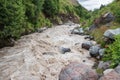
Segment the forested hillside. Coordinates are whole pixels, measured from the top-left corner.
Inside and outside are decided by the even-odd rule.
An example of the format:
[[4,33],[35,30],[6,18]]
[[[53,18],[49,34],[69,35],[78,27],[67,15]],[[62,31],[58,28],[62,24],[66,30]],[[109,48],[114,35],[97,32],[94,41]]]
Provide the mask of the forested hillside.
[[82,7],[76,1],[70,0],[72,1],[66,0],[0,0],[0,45],[1,47],[5,45],[10,45],[5,43],[9,43],[14,39],[18,39],[21,35],[28,34],[35,31],[40,28],[44,26],[48,26],[48,27],[52,26],[53,22],[55,24],[61,24],[71,19],[72,20],[75,22],[79,22],[80,17],[89,17],[89,15],[86,15],[87,11],[87,10]]

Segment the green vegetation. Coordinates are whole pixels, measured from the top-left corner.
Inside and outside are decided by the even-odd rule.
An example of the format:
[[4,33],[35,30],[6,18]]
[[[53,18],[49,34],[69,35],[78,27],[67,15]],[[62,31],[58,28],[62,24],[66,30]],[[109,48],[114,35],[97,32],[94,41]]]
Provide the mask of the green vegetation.
[[59,9],[60,5],[59,7],[60,4],[59,0],[45,0],[44,2],[43,9],[44,7],[43,11],[46,16],[52,17],[59,14]]
[[[89,13],[90,17],[86,20],[87,19],[82,20],[87,22],[86,23],[84,26],[84,27],[88,27],[92,25],[94,20],[97,18],[98,18],[107,12],[111,12],[115,17],[115,20],[111,23],[109,27],[105,25],[102,24],[98,27],[100,28],[97,28],[90,33],[90,35],[94,36],[96,41],[102,45],[100,46],[104,46],[105,47],[104,43],[105,45],[105,43],[102,38],[104,33],[107,29],[111,29],[120,28],[120,0],[115,0],[115,1],[107,6],[102,6],[99,10],[95,10],[95,11]],[[113,68],[117,66],[119,63],[120,65],[120,35],[116,35],[118,36],[115,36],[115,42],[111,43],[113,44],[107,45],[109,47],[106,49],[106,53],[103,58],[104,61],[111,61],[111,67]],[[99,73],[103,72],[102,71],[98,69],[97,72]]]
[[17,1],[11,0],[6,0],[8,1],[4,0],[1,0],[0,3],[0,40],[2,38],[6,38],[13,37],[17,38],[21,35],[20,34],[24,32],[23,28],[23,24],[25,20],[24,17],[25,17],[24,13],[25,14],[24,8],[22,2],[22,0],[15,0]]
[[112,29],[119,28],[120,26],[119,27],[120,23],[120,8],[119,4],[120,6],[120,1],[117,0],[112,3],[106,6],[103,6],[102,4],[101,8],[96,10],[92,12],[89,12],[90,17],[86,20],[86,19],[82,20],[87,23],[83,25],[85,26],[83,27],[89,27],[93,24],[94,20],[100,17],[106,13],[107,12],[111,12],[115,17],[115,18],[114,22],[111,23],[109,27],[105,25],[101,24],[100,27],[91,32],[91,35],[95,37],[95,40],[99,43],[103,43],[102,40],[103,33],[108,29]]
[[[68,0],[0,0],[0,46],[3,41],[8,40],[11,38],[13,39],[17,39],[20,38],[21,35],[28,34],[35,31],[39,28],[44,26],[48,26],[48,27],[52,26],[52,23],[58,23],[63,21],[64,23],[64,20],[68,21],[70,17],[72,18],[76,18],[77,21],[75,22],[79,22],[79,18],[85,16],[87,12],[87,10],[86,10],[78,4],[74,4],[74,3]],[[74,19],[73,21],[75,21]]]
[[115,41],[111,44],[110,44],[106,50],[106,53],[103,59],[103,60],[107,61],[111,61],[111,67],[114,67],[120,63],[120,35],[116,35],[118,36],[115,36]]

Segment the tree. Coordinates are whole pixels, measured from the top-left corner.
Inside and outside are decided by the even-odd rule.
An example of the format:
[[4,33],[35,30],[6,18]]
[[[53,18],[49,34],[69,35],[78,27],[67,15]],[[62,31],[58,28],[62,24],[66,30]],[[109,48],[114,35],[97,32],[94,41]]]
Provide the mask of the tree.
[[32,24],[31,28],[35,28],[41,26],[39,24],[40,14],[43,7],[44,0],[24,0],[23,2],[25,6],[25,11],[26,21],[28,25],[27,26],[30,24],[31,26]]
[[43,7],[45,8],[43,8],[43,12],[44,12],[46,16],[50,17],[51,16],[57,15],[59,12],[59,0],[45,0]]
[[23,3],[22,5],[22,0],[0,0],[0,28],[2,28],[0,32],[0,38],[11,38],[9,37],[18,38],[24,31],[23,27],[24,17],[25,17],[24,14],[25,13]]

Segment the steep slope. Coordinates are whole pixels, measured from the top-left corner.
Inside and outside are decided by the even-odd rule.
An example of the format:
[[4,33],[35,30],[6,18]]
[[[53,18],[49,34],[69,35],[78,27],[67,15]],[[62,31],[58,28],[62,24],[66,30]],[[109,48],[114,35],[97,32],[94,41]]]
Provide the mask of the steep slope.
[[79,23],[80,19],[80,18],[85,17],[82,15],[87,13],[87,11],[83,7],[78,4],[76,0],[72,1],[74,0],[21,0],[17,1],[15,0],[7,1],[1,0],[0,3],[0,12],[1,10],[0,17],[0,48],[6,46],[11,46],[15,45],[13,44],[14,42],[12,41],[19,39],[20,37],[20,36],[32,33],[39,29],[40,28],[46,26],[51,27],[53,23],[54,24],[63,24],[63,23],[68,21],[69,20]]

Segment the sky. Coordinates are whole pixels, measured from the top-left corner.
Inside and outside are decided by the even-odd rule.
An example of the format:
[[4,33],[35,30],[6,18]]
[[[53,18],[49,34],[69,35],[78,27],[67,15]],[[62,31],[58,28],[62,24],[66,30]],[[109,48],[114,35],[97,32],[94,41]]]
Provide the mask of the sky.
[[88,10],[92,10],[93,11],[95,9],[99,9],[101,5],[102,3],[102,5],[106,5],[112,2],[113,1],[115,0],[78,0],[80,4]]

